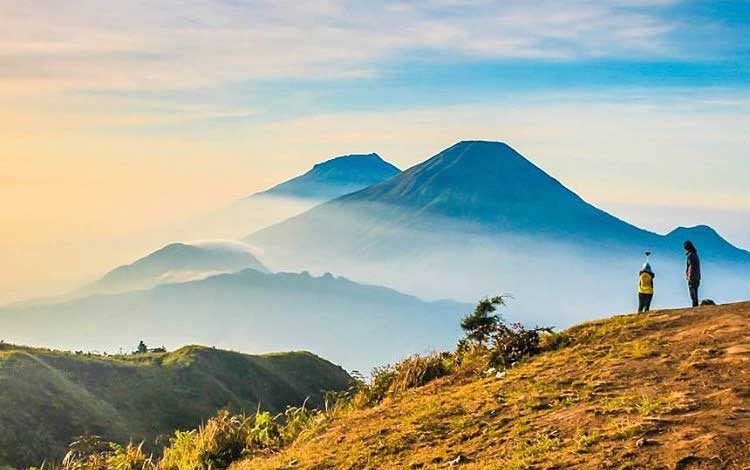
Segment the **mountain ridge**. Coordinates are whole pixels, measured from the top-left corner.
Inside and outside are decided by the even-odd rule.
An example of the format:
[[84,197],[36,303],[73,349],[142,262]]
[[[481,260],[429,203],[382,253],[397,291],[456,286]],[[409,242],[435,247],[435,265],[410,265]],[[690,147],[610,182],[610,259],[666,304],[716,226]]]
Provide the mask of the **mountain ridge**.
[[307,273],[265,273],[249,268],[239,272],[214,275],[201,280],[159,285],[148,289],[112,294],[97,294],[56,304],[43,304],[12,308],[0,308],[0,328],[5,339],[13,342],[44,345],[61,349],[115,351],[139,338],[154,344],[163,344],[170,348],[193,342],[252,352],[275,350],[311,350],[351,369],[367,370],[371,367],[397,358],[404,354],[452,343],[458,333],[456,321],[469,306],[456,302],[428,302],[389,288],[355,282],[328,274],[316,277]]
[[[650,248],[667,246],[669,236],[663,236],[635,226],[592,205],[503,142],[481,141],[461,141],[425,161],[402,172],[395,177],[320,205],[288,220],[249,235],[243,239],[253,242],[268,242],[278,237],[288,237],[284,232],[305,233],[308,228],[312,234],[325,229],[335,218],[334,211],[360,212],[361,225],[431,224],[425,218],[442,219],[459,226],[461,231],[473,226],[488,233],[512,232],[516,234],[533,236],[548,235],[563,241],[569,240],[600,244],[626,244]],[[727,243],[713,245],[732,255],[750,254]],[[593,225],[597,233],[590,232]],[[304,244],[310,241],[299,239]]]
[[[656,301],[660,306],[679,305],[685,298],[683,236],[695,236],[704,271],[701,296],[730,302],[746,297],[750,253],[732,246],[712,230],[677,231],[667,236],[644,230],[590,204],[506,144],[486,141],[465,141],[455,145],[381,183],[316,206],[292,218],[248,235],[244,240],[264,250],[264,258],[280,270],[330,270],[360,281],[393,287],[425,298],[446,297],[467,301],[495,293],[499,288],[517,298],[510,311],[518,321],[565,326],[586,319],[585,312],[614,308],[622,311],[632,307],[636,292],[633,279],[643,264],[644,251],[652,251],[651,263],[658,275]],[[568,299],[563,308],[551,309],[561,297]],[[583,287],[595,296],[572,295]]]

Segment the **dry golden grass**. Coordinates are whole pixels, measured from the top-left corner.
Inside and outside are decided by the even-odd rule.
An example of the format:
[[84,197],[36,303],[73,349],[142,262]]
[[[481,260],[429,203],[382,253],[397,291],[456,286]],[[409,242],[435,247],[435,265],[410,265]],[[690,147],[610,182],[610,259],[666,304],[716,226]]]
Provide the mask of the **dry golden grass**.
[[750,303],[654,312],[642,316],[626,315],[577,326],[565,332],[567,346],[529,359],[499,379],[459,373],[437,380],[368,409],[337,416],[323,432],[274,456],[241,461],[232,470],[309,469],[422,469],[459,468],[468,470],[491,469],[694,469],[702,468],[750,469]]

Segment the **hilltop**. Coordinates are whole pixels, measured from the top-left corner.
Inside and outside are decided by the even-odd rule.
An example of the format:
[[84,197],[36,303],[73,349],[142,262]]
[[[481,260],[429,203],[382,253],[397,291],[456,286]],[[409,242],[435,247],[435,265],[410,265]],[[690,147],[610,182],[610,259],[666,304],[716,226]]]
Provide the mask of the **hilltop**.
[[562,468],[599,469],[741,469],[750,466],[750,406],[750,342],[747,333],[750,322],[750,302],[713,307],[656,311],[643,315],[621,315],[572,327],[556,337],[559,346],[523,362],[506,373],[485,377],[472,373],[453,374],[372,407],[337,418],[322,434],[269,458],[258,458],[234,464],[234,470],[307,469],[433,469],[444,468],[481,469]]
[[169,244],[129,264],[117,267],[104,275],[101,279],[77,292],[78,296],[107,293],[117,293],[148,288],[161,284],[182,282],[201,279],[220,273],[230,273],[249,268],[268,273],[267,268],[253,255],[249,246],[239,242],[221,240],[183,243],[179,242]]
[[300,406],[308,397],[310,406],[322,406],[324,391],[347,389],[351,379],[343,369],[308,352],[291,352],[255,356],[198,346],[188,346],[173,352],[117,356],[79,354],[0,343],[0,466],[9,465],[19,468],[40,465],[44,459],[60,459],[70,442],[78,435],[90,432],[121,443],[144,439],[152,448],[158,435],[170,434],[176,429],[191,429],[223,408],[238,411],[254,411],[259,406],[274,413],[283,411],[287,405]]
[[314,165],[312,169],[305,173],[252,196],[295,198],[325,201],[347,194],[351,193],[386,180],[401,172],[398,168],[382,159],[377,153],[369,154],[355,154],[336,157]]

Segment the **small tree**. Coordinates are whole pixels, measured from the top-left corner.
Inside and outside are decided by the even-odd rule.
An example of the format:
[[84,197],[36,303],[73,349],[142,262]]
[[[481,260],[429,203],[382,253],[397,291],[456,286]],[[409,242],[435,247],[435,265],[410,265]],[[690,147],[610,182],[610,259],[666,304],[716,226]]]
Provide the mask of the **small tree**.
[[488,341],[500,322],[500,316],[494,313],[500,306],[504,306],[507,296],[496,296],[482,299],[477,305],[472,313],[463,318],[461,323],[461,327],[466,334],[466,339],[477,343],[484,346]]
[[472,354],[491,367],[510,367],[525,357],[532,356],[541,352],[540,345],[540,333],[552,333],[552,328],[536,327],[529,329],[518,323],[507,325],[495,311],[500,307],[505,305],[508,295],[484,298],[480,301],[473,312],[465,317],[461,323],[462,328],[466,334],[465,338],[461,339],[458,344],[458,352],[460,360],[467,358],[471,361]]
[[143,342],[145,341],[141,340],[138,345],[136,352],[138,354],[143,354],[148,352],[148,350],[147,345]]

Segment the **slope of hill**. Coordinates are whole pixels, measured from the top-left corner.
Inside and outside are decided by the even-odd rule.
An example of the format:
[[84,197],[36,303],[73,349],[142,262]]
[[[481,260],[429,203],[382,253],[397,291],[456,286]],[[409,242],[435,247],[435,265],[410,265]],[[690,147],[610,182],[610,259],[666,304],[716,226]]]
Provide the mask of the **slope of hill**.
[[230,241],[216,240],[186,243],[172,243],[130,264],[118,267],[109,272],[96,282],[79,290],[76,295],[83,295],[116,293],[149,288],[161,284],[180,282],[201,279],[220,273],[234,272],[249,268],[265,272],[269,271],[252,253],[249,246],[238,242]]
[[[633,277],[643,264],[643,251],[652,250],[659,291],[658,300],[672,306],[685,300],[683,237],[695,237],[706,271],[704,290],[707,297],[729,300],[746,299],[750,253],[732,246],[709,228],[679,230],[667,236],[645,231],[592,206],[505,144],[497,142],[463,141],[386,181],[313,208],[297,216],[248,236],[246,240],[262,249],[268,262],[283,270],[331,270],[361,281],[389,286],[424,297],[439,296],[468,300],[494,292],[499,285],[519,299],[511,313],[522,320],[563,326],[586,319],[586,312],[610,308],[629,309],[633,301]],[[559,298],[568,299],[562,307]]]
[[94,433],[125,444],[131,438],[153,444],[156,437],[162,434],[171,434],[174,429],[191,429],[222,408],[253,412],[257,406],[277,412],[289,405],[299,406],[308,396],[311,405],[322,406],[323,391],[347,389],[351,379],[343,369],[310,353],[294,352],[254,356],[196,346],[188,346],[173,352],[111,357],[91,356],[0,344],[0,466],[9,465],[19,468],[41,464],[45,458],[60,458],[75,437],[84,433]]
[[570,344],[529,359],[500,377],[480,378],[472,374],[448,376],[368,410],[354,412],[333,422],[325,433],[270,458],[248,460],[234,465],[233,470],[352,468],[363,469],[437,469],[442,468],[483,469],[742,469],[750,467],[750,384],[750,341],[746,332],[750,319],[750,303],[693,309],[656,311],[645,315],[618,316],[577,326],[564,333]]
[[459,333],[457,320],[469,307],[453,302],[429,302],[382,287],[360,284],[328,274],[318,277],[303,273],[264,273],[251,269],[236,273],[219,275],[196,281],[158,286],[151,289],[114,295],[97,295],[62,303],[0,310],[0,328],[3,338],[12,342],[73,350],[93,350],[115,352],[124,347],[130,347],[140,339],[170,348],[196,343],[251,352],[283,350],[310,350],[348,368],[369,371],[370,367],[398,359],[404,355],[452,344]]
[[315,165],[312,169],[303,174],[250,197],[277,197],[310,199],[318,201],[325,201],[360,190],[388,179],[401,172],[398,168],[382,159],[379,155],[372,153],[340,156]]

